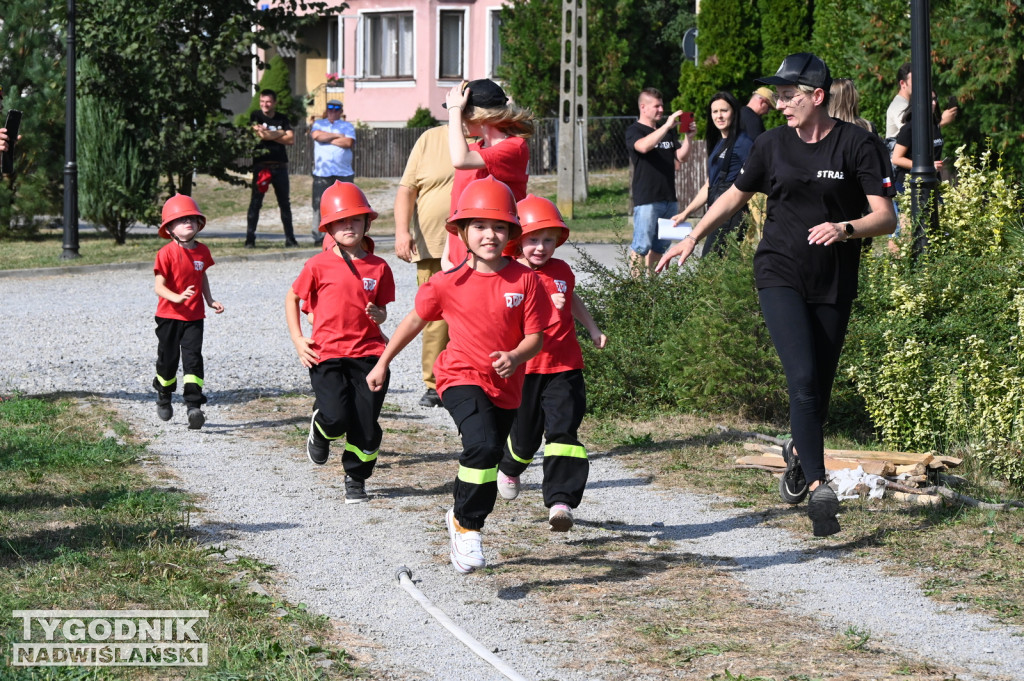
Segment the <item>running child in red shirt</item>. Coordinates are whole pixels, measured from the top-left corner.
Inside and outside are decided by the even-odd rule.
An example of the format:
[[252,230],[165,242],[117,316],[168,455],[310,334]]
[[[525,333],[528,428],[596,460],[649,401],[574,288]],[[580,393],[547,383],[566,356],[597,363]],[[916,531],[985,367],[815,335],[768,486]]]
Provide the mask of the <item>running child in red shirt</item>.
[[522,238],[509,248],[520,254],[519,262],[532,268],[551,297],[558,316],[558,324],[544,331],[543,350],[527,363],[522,399],[499,468],[497,483],[499,495],[508,500],[517,498],[520,488],[520,475],[528,467],[546,434],[543,461],[543,497],[545,507],[549,508],[549,524],[552,531],[568,531],[573,525],[573,510],[580,504],[589,473],[589,463],[585,448],[578,439],[577,432],[586,411],[586,398],[582,354],[576,335],[574,317],[583,324],[597,348],[603,349],[608,341],[575,291],[575,276],[567,262],[553,257],[556,248],[567,240],[570,233],[557,208],[551,201],[531,194],[517,204],[517,208],[522,226]]
[[[449,148],[455,172],[451,195],[450,214],[454,214],[462,193],[471,181],[491,176],[509,186],[517,202],[527,195],[529,152],[527,140],[534,132],[532,112],[512,104],[500,86],[488,79],[480,79],[469,82],[464,81],[447,92],[445,106],[449,113]],[[448,237],[442,256],[442,269],[448,269],[461,263],[467,255],[465,246],[456,234]],[[480,140],[468,145],[466,136]]]
[[160,420],[169,421],[173,415],[171,401],[176,385],[176,374],[180,358],[183,375],[183,398],[187,406],[188,429],[200,429],[205,422],[205,415],[200,407],[208,400],[203,394],[204,370],[202,352],[205,312],[204,300],[219,315],[225,308],[212,297],[207,270],[215,264],[209,249],[194,238],[205,227],[206,219],[190,196],[176,194],[163,205],[159,236],[172,241],[158,251],[154,266],[155,283],[154,290],[159,299],[155,318],[158,341],[158,354],[153,385],[157,392],[157,413]]
[[[285,311],[291,338],[301,363],[308,368],[315,399],[306,446],[307,455],[314,464],[323,465],[328,461],[331,441],[347,437],[341,461],[345,472],[345,504],[368,501],[364,483],[373,473],[383,432],[378,422],[390,376],[385,374],[379,391],[372,392],[367,385],[367,374],[375,365],[385,346],[385,339],[379,327],[387,318],[386,305],[395,300],[395,286],[391,269],[384,260],[366,251],[365,234],[377,213],[370,207],[364,194],[356,185],[338,181],[324,192],[320,207],[320,231],[328,233],[335,245],[309,259],[286,296]],[[308,304],[312,319],[312,337],[304,337],[300,322],[300,304]]]
[[497,493],[497,467],[521,397],[525,363],[541,350],[543,331],[555,322],[552,306],[535,273],[502,253],[510,237],[519,237],[520,229],[514,197],[506,185],[490,177],[469,183],[446,227],[450,233],[458,233],[468,249],[468,258],[457,268],[435,274],[417,292],[414,309],[403,319],[367,380],[372,390],[381,390],[386,384],[387,368],[391,360],[431,321],[443,320],[448,322],[450,341],[433,366],[439,394],[460,432],[463,447],[455,483],[453,508],[446,513],[451,563],[461,574],[486,566],[480,531],[495,504]]

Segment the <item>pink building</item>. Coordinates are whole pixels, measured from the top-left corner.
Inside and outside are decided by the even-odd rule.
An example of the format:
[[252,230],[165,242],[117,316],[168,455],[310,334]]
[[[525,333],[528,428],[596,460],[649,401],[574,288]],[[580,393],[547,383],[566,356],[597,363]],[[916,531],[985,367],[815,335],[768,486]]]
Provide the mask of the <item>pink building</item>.
[[[285,54],[293,75],[293,93],[298,96],[311,96],[310,115],[321,116],[327,99],[335,98],[344,101],[346,120],[379,127],[402,126],[422,106],[440,120],[447,120],[442,105],[446,91],[464,79],[493,78],[502,58],[498,34],[502,0],[462,0],[457,2],[434,0],[349,0],[348,7],[332,15],[330,6],[342,5],[336,0],[328,0],[328,6],[316,26],[306,31],[299,39],[314,50],[308,53]],[[328,85],[327,74],[338,74],[338,83]]]

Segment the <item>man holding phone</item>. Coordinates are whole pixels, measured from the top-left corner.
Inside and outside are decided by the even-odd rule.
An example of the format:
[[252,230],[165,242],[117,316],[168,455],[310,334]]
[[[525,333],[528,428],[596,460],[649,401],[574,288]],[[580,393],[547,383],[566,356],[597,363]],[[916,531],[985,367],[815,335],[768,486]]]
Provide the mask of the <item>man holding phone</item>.
[[675,188],[675,170],[690,154],[691,141],[696,131],[691,112],[688,125],[681,141],[674,128],[684,114],[682,110],[673,112],[665,121],[661,122],[664,110],[663,97],[660,91],[654,88],[645,88],[638,98],[639,114],[638,120],[626,129],[625,138],[628,152],[633,168],[631,191],[633,203],[634,232],[630,252],[634,273],[641,272],[640,260],[651,274],[655,265],[670,244],[666,241],[657,239],[658,218],[670,218],[679,211]]

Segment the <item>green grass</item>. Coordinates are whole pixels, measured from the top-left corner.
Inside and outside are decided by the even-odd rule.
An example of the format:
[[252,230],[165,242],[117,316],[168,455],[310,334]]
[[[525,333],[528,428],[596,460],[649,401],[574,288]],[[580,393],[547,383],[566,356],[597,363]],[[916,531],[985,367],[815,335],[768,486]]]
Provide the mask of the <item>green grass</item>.
[[[211,613],[199,631],[200,640],[209,644],[209,666],[189,669],[158,667],[148,671],[139,668],[83,670],[77,676],[69,668],[52,675],[41,669],[4,667],[3,678],[168,678],[257,678],[264,679],[354,678],[362,673],[349,663],[347,652],[327,643],[333,631],[327,618],[310,614],[304,606],[249,592],[245,586],[255,579],[269,585],[269,566],[243,557],[230,563],[217,559],[221,551],[195,543],[188,525],[195,503],[190,495],[147,478],[136,461],[145,455],[144,447],[102,433],[128,433],[125,425],[97,407],[81,408],[68,401],[48,401],[15,397],[0,403],[0,610],[92,609],[207,610]],[[0,628],[0,656],[8,655],[13,642],[21,640],[20,622],[8,617]],[[315,665],[325,658],[334,661],[329,670]]]

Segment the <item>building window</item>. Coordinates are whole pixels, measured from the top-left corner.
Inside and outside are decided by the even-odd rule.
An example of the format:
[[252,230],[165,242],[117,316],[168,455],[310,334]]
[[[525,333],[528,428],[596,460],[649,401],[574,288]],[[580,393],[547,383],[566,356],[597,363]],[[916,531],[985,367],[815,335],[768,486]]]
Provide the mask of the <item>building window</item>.
[[364,15],[364,69],[366,77],[393,78],[413,78],[413,12],[402,12],[400,13],[377,13]]
[[331,16],[327,18],[327,73],[341,74],[344,71],[343,54],[341,47],[340,17]]
[[463,10],[452,11],[440,10],[439,70],[438,77],[442,79],[462,79],[464,74],[463,64],[464,44],[464,22],[465,14]]
[[502,53],[500,36],[501,18],[501,9],[489,11],[489,21],[490,25],[489,36],[490,47],[489,54],[489,76],[496,79],[499,75],[499,70],[502,64]]

